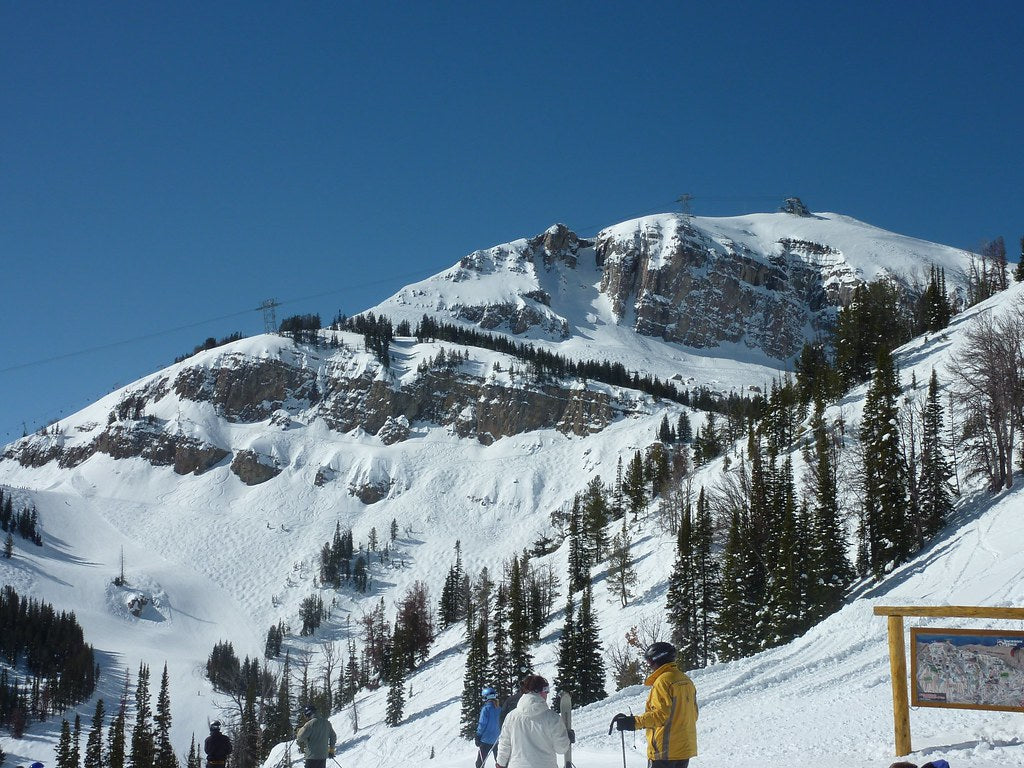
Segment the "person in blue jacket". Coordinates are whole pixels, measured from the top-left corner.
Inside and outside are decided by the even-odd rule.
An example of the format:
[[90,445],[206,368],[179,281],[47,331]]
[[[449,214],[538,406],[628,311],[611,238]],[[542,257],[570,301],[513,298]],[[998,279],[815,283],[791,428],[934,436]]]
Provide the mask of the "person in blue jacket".
[[482,690],[484,702],[480,712],[475,739],[475,743],[478,749],[475,768],[483,768],[488,754],[493,751],[496,755],[497,743],[500,729],[499,718],[500,710],[497,699],[497,690],[489,685]]

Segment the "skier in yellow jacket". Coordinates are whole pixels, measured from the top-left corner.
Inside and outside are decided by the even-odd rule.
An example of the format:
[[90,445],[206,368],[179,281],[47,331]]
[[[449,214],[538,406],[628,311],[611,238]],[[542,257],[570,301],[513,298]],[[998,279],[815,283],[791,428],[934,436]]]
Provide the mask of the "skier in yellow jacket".
[[645,685],[651,686],[644,713],[635,717],[621,713],[615,715],[611,723],[620,731],[632,731],[643,727],[647,732],[649,768],[687,768],[690,758],[697,755],[696,722],[698,715],[695,687],[689,677],[680,670],[675,662],[676,650],[670,643],[656,642],[646,649],[644,657],[650,669]]

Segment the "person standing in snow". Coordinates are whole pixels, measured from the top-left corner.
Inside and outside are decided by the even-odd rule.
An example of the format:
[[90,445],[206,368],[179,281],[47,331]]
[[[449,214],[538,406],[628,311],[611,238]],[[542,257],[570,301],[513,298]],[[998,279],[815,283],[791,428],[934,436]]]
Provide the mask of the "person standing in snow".
[[567,751],[574,738],[573,734],[567,731],[561,717],[548,706],[547,699],[549,688],[547,681],[539,675],[530,675],[523,682],[523,693],[516,707],[506,718],[500,732],[496,760],[496,768],[556,768],[556,755]]
[[206,757],[206,765],[210,768],[224,768],[232,750],[232,744],[230,738],[221,732],[221,725],[219,720],[215,720],[209,725],[210,734],[204,741],[204,750]]
[[620,731],[633,731],[643,727],[647,731],[649,768],[687,768],[690,758],[697,755],[696,729],[698,710],[694,683],[678,667],[675,661],[677,649],[669,643],[658,641],[646,649],[644,656],[650,671],[644,685],[651,686],[644,713],[636,716],[617,713],[611,723]]
[[331,724],[327,718],[321,715],[313,705],[307,705],[304,710],[304,715],[308,718],[306,723],[299,728],[295,740],[299,750],[305,755],[305,768],[326,768],[327,757],[334,758],[336,742],[336,734]]
[[482,768],[486,761],[488,753],[496,750],[500,727],[499,722],[500,709],[497,700],[497,690],[489,685],[483,689],[482,694],[484,702],[480,712],[475,738],[475,743],[478,748],[475,768]]

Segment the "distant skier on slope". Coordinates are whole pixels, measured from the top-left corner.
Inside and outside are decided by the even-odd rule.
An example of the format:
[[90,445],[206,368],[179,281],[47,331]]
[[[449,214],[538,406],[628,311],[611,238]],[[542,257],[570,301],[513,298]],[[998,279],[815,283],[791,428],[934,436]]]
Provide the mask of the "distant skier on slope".
[[482,768],[486,762],[488,753],[492,751],[497,755],[497,744],[500,727],[499,722],[500,709],[497,700],[497,690],[489,685],[483,689],[482,694],[485,703],[481,708],[475,738],[475,744],[477,748],[477,755],[475,768]]
[[636,716],[617,713],[611,723],[618,731],[632,731],[642,728],[647,730],[649,768],[687,768],[690,758],[697,755],[696,724],[698,710],[694,683],[676,666],[676,648],[667,642],[656,642],[646,649],[644,657],[651,671],[644,684],[651,687],[644,713]]

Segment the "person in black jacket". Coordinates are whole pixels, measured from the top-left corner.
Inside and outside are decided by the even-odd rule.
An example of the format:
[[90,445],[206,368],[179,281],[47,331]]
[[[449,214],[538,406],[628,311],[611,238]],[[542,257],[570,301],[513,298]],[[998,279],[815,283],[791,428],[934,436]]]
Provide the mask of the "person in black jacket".
[[205,739],[204,748],[208,768],[224,768],[232,751],[232,744],[230,739],[221,732],[221,723],[216,719],[210,725],[210,735]]

